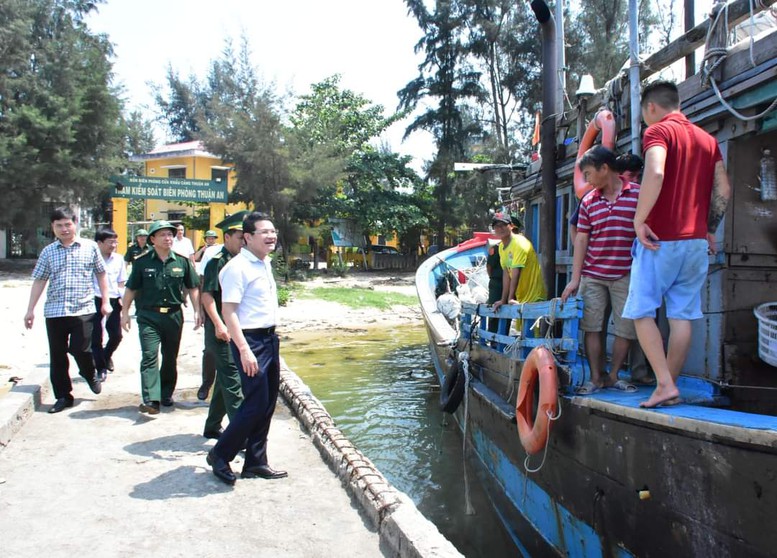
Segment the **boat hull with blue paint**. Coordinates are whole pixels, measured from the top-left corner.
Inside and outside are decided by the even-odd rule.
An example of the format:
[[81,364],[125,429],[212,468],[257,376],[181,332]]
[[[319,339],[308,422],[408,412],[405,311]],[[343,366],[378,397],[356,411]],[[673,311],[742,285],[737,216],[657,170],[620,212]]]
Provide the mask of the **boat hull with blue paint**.
[[[465,281],[468,271],[485,260],[487,241],[479,238],[449,249],[422,263],[417,272],[416,282],[434,364],[441,383],[461,353],[466,352],[470,377],[466,399],[454,414],[479,465],[478,474],[505,526],[515,542],[517,552],[526,556],[775,556],[777,530],[771,528],[777,516],[777,417],[732,410],[713,384],[681,376],[679,384],[685,404],[653,410],[640,409],[639,403],[647,398],[653,388],[643,387],[633,394],[603,389],[589,396],[576,396],[573,389],[584,382],[585,369],[579,352],[577,324],[583,309],[579,299],[562,306],[559,301],[502,307],[497,315],[486,305],[465,303],[457,325],[449,321],[437,309],[435,289],[447,274]],[[515,398],[523,360],[531,349],[542,343],[554,351],[559,380],[560,417],[552,422],[546,450],[529,458],[520,443],[515,420]],[[523,319],[522,339],[510,334],[505,326],[493,334],[485,326],[488,317]],[[538,318],[553,322],[552,337],[532,338],[531,327]]]

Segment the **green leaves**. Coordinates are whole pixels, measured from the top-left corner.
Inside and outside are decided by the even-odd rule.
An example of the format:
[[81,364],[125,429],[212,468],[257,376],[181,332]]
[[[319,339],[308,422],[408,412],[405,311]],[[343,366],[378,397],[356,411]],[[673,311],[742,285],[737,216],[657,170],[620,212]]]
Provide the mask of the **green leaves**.
[[0,50],[3,62],[0,72],[0,186],[5,195],[0,211],[0,226],[37,226],[37,214],[28,210],[46,199],[91,204],[104,186],[104,178],[115,169],[120,157],[120,103],[111,88],[111,48],[106,38],[91,33],[83,22],[84,16],[95,7],[96,2],[54,0],[6,0],[0,7]]

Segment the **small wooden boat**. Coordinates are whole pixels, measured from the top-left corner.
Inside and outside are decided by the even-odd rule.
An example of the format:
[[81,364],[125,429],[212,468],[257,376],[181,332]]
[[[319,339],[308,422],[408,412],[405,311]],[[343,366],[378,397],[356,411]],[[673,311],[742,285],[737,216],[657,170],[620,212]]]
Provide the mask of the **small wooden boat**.
[[[481,479],[518,550],[524,556],[730,556],[767,557],[777,552],[777,416],[732,410],[718,385],[699,377],[681,376],[679,383],[683,404],[647,410],[639,407],[654,388],[642,386],[632,393],[605,388],[585,397],[574,393],[586,378],[586,365],[578,350],[578,321],[582,314],[582,302],[573,298],[563,305],[559,299],[533,304],[503,306],[496,315],[488,305],[463,301],[460,315],[451,321],[439,311],[435,290],[449,275],[464,283],[485,260],[487,240],[481,236],[424,261],[417,270],[416,283],[434,364],[443,390],[440,396],[452,411],[458,394],[465,399],[453,412],[466,437],[467,447],[476,455]],[[528,386],[520,385],[535,351],[545,351],[555,368],[555,381],[533,369]],[[495,334],[487,330],[486,321],[492,318],[521,319],[523,331],[510,333],[506,319]],[[534,338],[533,327],[539,319],[549,334]],[[549,391],[557,402],[557,411],[545,407]],[[538,436],[521,444],[527,428]]]

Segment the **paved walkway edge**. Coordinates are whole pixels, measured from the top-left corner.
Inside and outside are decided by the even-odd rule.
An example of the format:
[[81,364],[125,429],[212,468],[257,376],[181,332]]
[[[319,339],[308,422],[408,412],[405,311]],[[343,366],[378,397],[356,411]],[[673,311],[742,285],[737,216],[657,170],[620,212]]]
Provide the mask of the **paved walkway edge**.
[[[281,395],[303,426],[310,434],[313,442],[327,464],[343,483],[347,493],[357,502],[379,534],[383,551],[392,557],[409,558],[458,558],[463,556],[439,531],[436,526],[422,515],[408,496],[391,485],[370,460],[361,453],[335,425],[334,421],[319,400],[313,396],[308,386],[292,371],[284,365],[281,372]],[[30,373],[0,399],[0,450],[5,447],[40,406],[50,390],[47,370],[41,369]]]
[[334,421],[319,400],[313,396],[309,387],[291,370],[283,364],[281,371],[281,395],[297,417],[310,434],[314,444],[319,450],[324,460],[343,483],[348,494],[355,499],[379,534],[383,551],[389,555],[404,558],[462,557],[455,547],[439,531],[436,526],[422,515],[408,496],[391,485],[370,460],[355,447],[335,425]]
[[36,369],[16,383],[11,390],[0,398],[0,449],[6,447],[13,437],[23,426],[36,410],[40,408],[42,401],[48,394],[50,390],[48,378],[48,366],[44,369]]

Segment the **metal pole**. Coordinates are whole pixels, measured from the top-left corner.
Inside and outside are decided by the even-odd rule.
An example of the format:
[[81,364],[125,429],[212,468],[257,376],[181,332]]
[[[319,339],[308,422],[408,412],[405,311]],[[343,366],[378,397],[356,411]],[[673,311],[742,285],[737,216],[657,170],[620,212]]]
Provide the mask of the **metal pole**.
[[556,114],[561,115],[564,110],[564,102],[566,87],[566,67],[564,41],[565,41],[565,26],[563,12],[564,0],[556,0],[554,8],[556,24],[558,64],[558,90],[556,102]]
[[558,74],[556,46],[556,28],[553,16],[544,0],[532,0],[531,5],[537,19],[541,26],[543,42],[543,52],[542,56],[543,100],[541,132],[542,182],[542,201],[540,231],[541,268],[549,297],[555,297],[556,269],[555,257],[556,243],[556,143],[555,133],[557,112],[556,105]]
[[630,66],[629,71],[630,93],[630,102],[631,116],[630,120],[631,140],[631,152],[636,155],[641,155],[640,127],[641,119],[640,96],[641,95],[640,84],[639,43],[638,18],[638,4],[637,0],[629,0],[629,22]]

